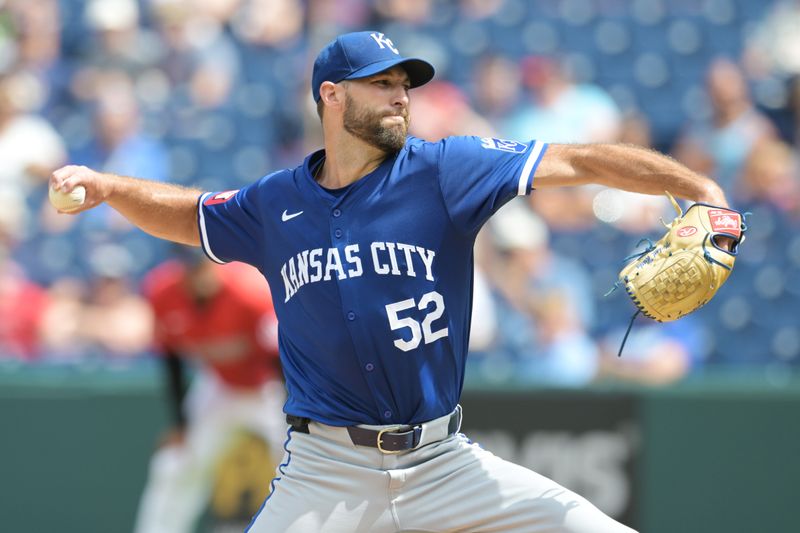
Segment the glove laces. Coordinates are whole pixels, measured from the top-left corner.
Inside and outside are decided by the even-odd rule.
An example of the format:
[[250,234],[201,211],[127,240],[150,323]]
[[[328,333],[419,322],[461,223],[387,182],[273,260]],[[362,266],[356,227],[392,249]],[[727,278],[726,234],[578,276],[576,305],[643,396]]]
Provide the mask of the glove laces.
[[637,309],[637,310],[632,316],[629,323],[619,349],[618,353],[618,357],[621,357],[621,355],[632,327],[637,316],[641,313],[641,309]]

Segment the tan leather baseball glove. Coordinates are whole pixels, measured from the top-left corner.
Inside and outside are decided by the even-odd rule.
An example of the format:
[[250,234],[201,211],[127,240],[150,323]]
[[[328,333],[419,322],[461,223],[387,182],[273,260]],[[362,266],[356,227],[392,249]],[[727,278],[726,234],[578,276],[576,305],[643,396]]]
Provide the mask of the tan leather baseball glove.
[[631,257],[619,274],[619,281],[643,314],[660,322],[673,321],[696,310],[711,300],[730,274],[747,228],[742,214],[734,210],[700,203],[692,204],[684,214],[672,195],[666,192],[676,210],[678,216],[669,224],[664,224],[669,230],[660,240],[642,252]]

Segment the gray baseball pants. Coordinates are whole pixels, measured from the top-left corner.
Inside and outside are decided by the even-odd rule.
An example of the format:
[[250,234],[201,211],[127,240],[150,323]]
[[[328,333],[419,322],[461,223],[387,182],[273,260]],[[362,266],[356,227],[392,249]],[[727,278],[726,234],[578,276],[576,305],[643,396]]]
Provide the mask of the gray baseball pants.
[[[584,533],[633,533],[631,529],[607,516],[585,499],[541,475],[500,458],[472,443],[462,434],[446,436],[449,415],[427,423],[423,430],[421,447],[397,454],[386,454],[374,448],[353,445],[346,429],[310,422],[308,434],[290,430],[283,460],[271,485],[272,492],[248,528],[249,533],[307,533],[490,532],[546,533],[555,532]],[[383,426],[361,426],[377,430]]]

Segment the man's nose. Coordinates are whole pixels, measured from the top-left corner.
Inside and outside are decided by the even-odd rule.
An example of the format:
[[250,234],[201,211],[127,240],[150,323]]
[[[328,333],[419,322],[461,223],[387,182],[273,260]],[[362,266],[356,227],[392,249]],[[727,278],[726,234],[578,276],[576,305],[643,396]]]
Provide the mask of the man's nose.
[[393,95],[392,105],[404,108],[408,107],[409,103],[409,98],[408,93],[405,87],[399,87]]

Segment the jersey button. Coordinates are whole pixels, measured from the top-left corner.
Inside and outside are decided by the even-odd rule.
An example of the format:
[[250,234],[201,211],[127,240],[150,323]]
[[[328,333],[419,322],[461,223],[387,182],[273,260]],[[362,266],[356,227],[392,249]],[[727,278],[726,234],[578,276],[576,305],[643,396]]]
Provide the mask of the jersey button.
[[334,217],[338,217],[337,218],[341,216],[341,210],[337,208],[335,209],[334,209],[332,213]]
[[337,238],[341,238],[343,234],[342,230],[340,229],[336,229],[334,232],[335,237]]
[[365,366],[365,370],[369,372],[373,371],[374,369],[374,365],[371,363],[367,363]]
[[348,320],[352,321],[355,320],[356,316],[354,312],[351,311],[347,313],[347,316]]
[[392,411],[388,410],[387,410],[383,412],[384,418],[390,418],[392,415]]

